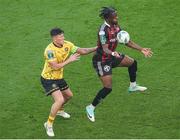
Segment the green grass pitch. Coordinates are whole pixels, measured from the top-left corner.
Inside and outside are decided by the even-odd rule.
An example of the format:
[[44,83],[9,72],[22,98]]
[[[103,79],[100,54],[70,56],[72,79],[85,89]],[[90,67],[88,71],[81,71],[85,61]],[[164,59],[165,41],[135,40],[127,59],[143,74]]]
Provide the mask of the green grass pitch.
[[91,64],[92,55],[83,56],[80,61],[71,64],[66,67],[64,76],[74,94],[73,99],[67,104],[66,109],[73,117],[69,120],[65,120],[61,118],[56,118],[54,126],[55,138],[100,138],[107,139],[154,138],[161,138],[165,139],[176,138],[180,138],[180,53],[180,0],[76,0],[0,0],[0,109],[0,138],[48,138],[42,125],[47,119],[50,108],[52,102],[51,98],[44,96],[43,90],[40,84],[40,74],[44,63],[43,56],[43,51],[50,41],[49,30],[54,27],[61,27],[65,32],[66,39],[81,47],[92,47],[96,45],[97,30],[103,21],[98,17],[100,7],[105,6],[114,6],[118,11],[120,24],[123,29],[128,31],[132,40],[144,47],[152,48],[154,54],[152,58],[145,59],[142,54],[121,45],[116,49],[134,58],[138,61],[138,83],[149,88],[144,94],[128,94],[127,89],[129,82],[127,68],[117,68],[113,70],[113,92],[97,107],[96,114],[96,123],[91,123],[87,118],[85,112],[85,106],[90,103],[98,90],[102,87]]

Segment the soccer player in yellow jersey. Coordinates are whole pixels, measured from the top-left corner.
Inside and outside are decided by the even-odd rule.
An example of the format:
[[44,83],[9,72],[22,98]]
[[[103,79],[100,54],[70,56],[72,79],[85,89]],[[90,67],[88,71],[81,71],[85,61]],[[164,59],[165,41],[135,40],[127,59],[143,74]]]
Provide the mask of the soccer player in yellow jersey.
[[[80,55],[85,55],[95,51],[97,47],[91,48],[80,48],[76,46],[70,42],[64,40],[64,31],[59,28],[53,28],[50,32],[50,34],[52,38],[52,43],[49,44],[45,50],[44,54],[45,60],[44,68],[41,75],[41,82],[46,92],[46,96],[51,95],[54,101],[51,108],[49,116],[47,122],[43,123],[46,130],[48,136],[54,136],[53,127],[53,123],[56,116],[57,115],[59,115],[65,118],[70,118],[70,115],[62,110],[63,106],[73,95],[73,94],[65,80],[63,78],[63,68],[68,64],[75,61],[79,60]],[[70,53],[74,53],[73,54],[69,56]]]

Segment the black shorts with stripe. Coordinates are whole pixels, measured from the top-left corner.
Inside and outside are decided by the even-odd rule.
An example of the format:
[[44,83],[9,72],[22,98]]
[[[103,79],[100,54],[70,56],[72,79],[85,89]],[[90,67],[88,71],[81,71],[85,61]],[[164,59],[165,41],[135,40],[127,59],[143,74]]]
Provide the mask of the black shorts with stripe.
[[42,76],[41,78],[41,83],[43,87],[45,90],[47,96],[52,94],[53,92],[58,90],[62,91],[68,89],[69,87],[65,80],[63,79],[54,80],[44,79]]
[[118,67],[118,66],[124,58],[125,56],[124,54],[120,54],[121,57],[120,58],[112,57],[112,59],[110,60],[108,60],[104,62],[98,60],[96,56],[93,56],[93,61],[92,59],[93,63],[93,66],[96,71],[98,75],[99,76],[112,75],[112,68]]

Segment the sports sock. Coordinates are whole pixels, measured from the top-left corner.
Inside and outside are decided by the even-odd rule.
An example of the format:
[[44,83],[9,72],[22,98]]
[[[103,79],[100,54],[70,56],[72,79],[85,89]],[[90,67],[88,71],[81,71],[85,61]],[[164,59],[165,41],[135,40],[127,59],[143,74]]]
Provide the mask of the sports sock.
[[95,109],[95,105],[94,107],[91,103],[89,106],[90,107],[94,110]]
[[49,116],[47,122],[48,125],[51,126],[52,126],[55,118],[51,116]]
[[132,65],[128,67],[129,76],[130,78],[130,82],[135,82],[136,80],[137,64],[137,62],[135,59]]
[[92,103],[93,106],[95,107],[99,104],[101,100],[105,98],[112,90],[111,88],[107,88],[105,87],[101,89],[98,93],[94,99]]
[[136,82],[130,82],[130,87],[135,87],[136,86]]

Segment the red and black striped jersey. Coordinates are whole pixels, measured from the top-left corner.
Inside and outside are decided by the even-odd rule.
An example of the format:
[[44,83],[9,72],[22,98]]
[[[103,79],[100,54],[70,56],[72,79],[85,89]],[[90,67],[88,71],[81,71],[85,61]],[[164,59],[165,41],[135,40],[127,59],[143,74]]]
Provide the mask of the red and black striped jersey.
[[105,22],[105,23],[101,25],[98,33],[98,38],[97,45],[98,47],[96,51],[96,57],[98,61],[100,61],[104,62],[108,60],[111,60],[112,59],[112,55],[108,54],[103,51],[103,49],[102,45],[107,44],[108,44],[108,49],[112,51],[112,52],[115,51],[116,48],[118,44],[117,37],[117,33],[121,30],[119,26],[117,25],[111,26]]

